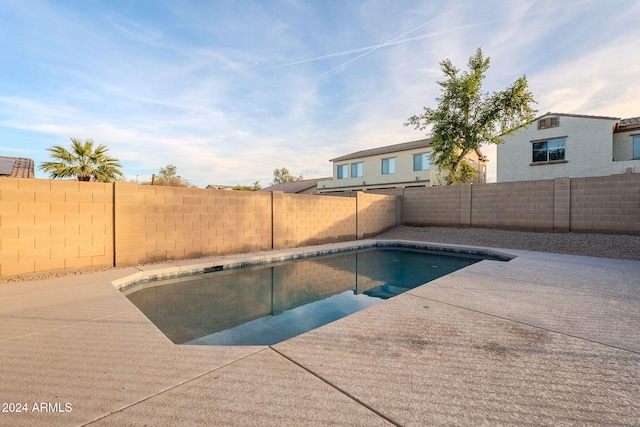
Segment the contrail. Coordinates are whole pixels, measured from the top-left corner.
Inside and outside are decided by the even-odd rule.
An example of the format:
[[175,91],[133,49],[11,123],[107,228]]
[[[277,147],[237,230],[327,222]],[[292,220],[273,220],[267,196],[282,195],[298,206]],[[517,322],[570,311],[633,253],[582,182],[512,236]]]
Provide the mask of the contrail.
[[[272,67],[273,68],[280,68],[327,59],[354,54],[355,53],[363,52],[363,53],[325,72],[321,76],[328,74],[345,65],[384,47],[400,44],[436,35],[442,34],[442,32],[434,33],[401,40],[408,35],[428,25],[453,13],[470,2],[468,2],[444,14],[436,17],[382,44],[358,48],[348,50],[340,52],[324,55],[292,62]],[[460,28],[453,28],[443,32],[449,32]],[[468,27],[464,25],[462,28]]]
[[[506,18],[502,17],[492,20],[450,28],[446,30],[421,35],[409,38],[404,38],[408,35],[434,22],[454,13],[472,2],[466,2],[452,10],[434,18],[382,44],[352,49],[325,55],[318,56],[275,66],[270,68],[281,68],[328,59],[360,53],[362,53],[338,65],[321,74],[320,77],[324,76],[379,49],[444,34],[460,30],[489,24],[506,20]],[[594,2],[596,0],[578,0],[570,4],[558,6],[553,10],[568,8],[581,4]],[[527,13],[527,15],[538,15],[544,13],[544,11],[536,11]]]

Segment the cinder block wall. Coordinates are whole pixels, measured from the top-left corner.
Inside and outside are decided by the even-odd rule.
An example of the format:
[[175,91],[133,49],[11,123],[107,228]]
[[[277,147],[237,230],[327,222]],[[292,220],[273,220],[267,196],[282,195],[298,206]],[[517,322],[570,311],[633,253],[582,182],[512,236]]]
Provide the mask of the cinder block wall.
[[509,183],[464,185],[399,189],[392,195],[357,193],[356,197],[345,197],[246,192],[138,185],[133,183],[102,183],[12,178],[0,178],[0,278],[92,269],[116,265],[131,265],[169,259],[179,259],[206,255],[253,251],[352,240],[377,234],[399,223],[423,226],[483,227],[520,230],[593,232],[640,235],[640,173],[601,177],[547,180]]
[[346,197],[289,194],[277,192],[271,193],[273,200],[273,249],[296,247],[306,245],[354,240],[356,236],[356,198]]
[[544,180],[485,184],[474,184],[471,188],[471,226],[478,228],[495,228],[509,230],[519,230],[553,232],[554,228],[554,180]]
[[19,178],[0,178],[0,277],[25,276],[43,272],[55,273],[64,271],[69,272],[114,265],[113,232],[113,184],[71,181],[56,181]]
[[402,200],[402,223],[406,225],[419,226],[452,226],[456,227],[460,226],[460,220],[461,206],[460,199],[462,186],[457,185],[455,186],[443,186],[427,187],[405,188]]
[[601,177],[577,178],[571,179],[571,231],[583,232],[640,235],[640,174],[623,174]]
[[189,188],[184,187],[142,186],[132,183],[116,183],[115,199],[116,247],[116,266],[133,265],[169,259],[191,258],[210,255],[271,249],[271,197],[269,193],[257,193]]
[[361,239],[373,236],[399,225],[398,204],[398,198],[394,196],[366,193],[356,192],[357,210],[357,238]]
[[[126,266],[165,260],[282,248],[355,239],[358,234],[356,197],[340,197],[212,190],[177,187],[147,186],[120,182],[108,184],[89,182],[2,178],[0,182],[0,278],[85,270],[111,266]],[[391,213],[396,197],[372,196],[362,198],[363,235],[377,234],[398,221]]]

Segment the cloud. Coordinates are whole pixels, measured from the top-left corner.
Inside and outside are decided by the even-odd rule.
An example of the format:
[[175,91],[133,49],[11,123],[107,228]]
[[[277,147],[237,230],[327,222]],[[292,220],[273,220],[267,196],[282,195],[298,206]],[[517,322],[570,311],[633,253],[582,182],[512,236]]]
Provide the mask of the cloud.
[[[640,116],[638,61],[632,61],[633,43],[640,35],[632,19],[640,6],[632,1],[616,0],[610,4],[594,1],[542,1],[435,2],[409,1],[400,5],[390,1],[334,3],[287,0],[279,3],[247,2],[180,3],[156,2],[152,15],[133,4],[103,3],[86,8],[83,4],[59,5],[44,0],[31,7],[15,1],[1,11],[0,54],[5,60],[0,73],[0,139],[29,141],[29,149],[36,153],[53,144],[66,144],[69,137],[90,138],[109,146],[113,155],[121,159],[129,176],[150,174],[172,162],[182,176],[197,184],[249,184],[258,179],[267,184],[275,167],[286,167],[296,174],[326,176],[332,174],[329,159],[352,151],[422,138],[425,134],[403,126],[408,117],[421,111],[423,106],[433,106],[440,93],[437,81],[442,79],[438,63],[447,57],[462,69],[478,46],[492,59],[485,90],[501,90],[523,74],[527,75],[540,109],[591,114]],[[0,143],[3,152],[20,149],[8,143]],[[612,7],[628,13],[610,13]]]

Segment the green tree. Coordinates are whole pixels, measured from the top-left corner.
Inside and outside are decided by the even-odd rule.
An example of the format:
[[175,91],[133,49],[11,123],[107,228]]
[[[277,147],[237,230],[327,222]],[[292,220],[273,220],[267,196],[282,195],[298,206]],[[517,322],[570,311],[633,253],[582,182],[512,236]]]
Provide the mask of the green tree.
[[438,83],[441,87],[442,96],[436,99],[438,105],[435,109],[424,107],[423,114],[411,116],[405,126],[413,125],[417,130],[425,130],[431,126],[429,134],[433,151],[432,158],[434,164],[441,170],[447,172],[446,184],[469,182],[477,172],[464,159],[466,155],[480,148],[481,144],[498,144],[503,142],[502,136],[514,133],[522,126],[533,120],[537,111],[531,107],[535,102],[529,89],[526,76],[522,76],[504,90],[491,94],[482,92],[482,82],[489,67],[490,57],[484,58],[482,51],[479,47],[474,55],[468,61],[469,72],[460,72],[448,58],[440,63],[441,70],[447,79]]
[[93,140],[89,139],[82,142],[76,138],[71,138],[71,148],[70,150],[58,145],[48,148],[51,157],[57,161],[42,162],[39,168],[43,171],[49,173],[52,179],[59,178],[77,177],[78,181],[89,181],[93,178],[95,181],[106,182],[112,182],[124,176],[119,169],[121,166],[120,162],[116,159],[107,155],[108,148],[103,145],[94,148],[94,144]]
[[177,166],[169,164],[165,167],[160,169],[158,174],[153,181],[153,185],[163,186],[167,186],[188,187],[192,186],[188,180],[178,175],[177,174]]
[[259,182],[260,181],[255,181],[253,185],[241,185],[239,184],[230,188],[234,189],[232,190],[245,191],[257,191],[261,189],[262,188]]
[[303,176],[297,176],[299,177],[292,176],[286,167],[282,167],[281,169],[276,168],[273,173],[274,179],[270,184],[271,185],[287,182],[299,181],[303,180]]

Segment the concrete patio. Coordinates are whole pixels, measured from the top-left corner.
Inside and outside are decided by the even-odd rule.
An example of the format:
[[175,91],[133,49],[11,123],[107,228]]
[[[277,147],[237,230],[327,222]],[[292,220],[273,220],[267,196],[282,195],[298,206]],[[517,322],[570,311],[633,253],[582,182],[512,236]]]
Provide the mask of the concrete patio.
[[[497,426],[640,426],[640,262],[510,250],[500,250],[518,257],[508,262],[483,261],[353,315],[271,347],[209,347],[174,345],[114,287],[126,277],[170,267],[164,264],[0,285],[0,425],[22,426],[115,425],[221,425],[298,426],[306,425]],[[214,261],[199,260],[176,262],[177,269]]]

